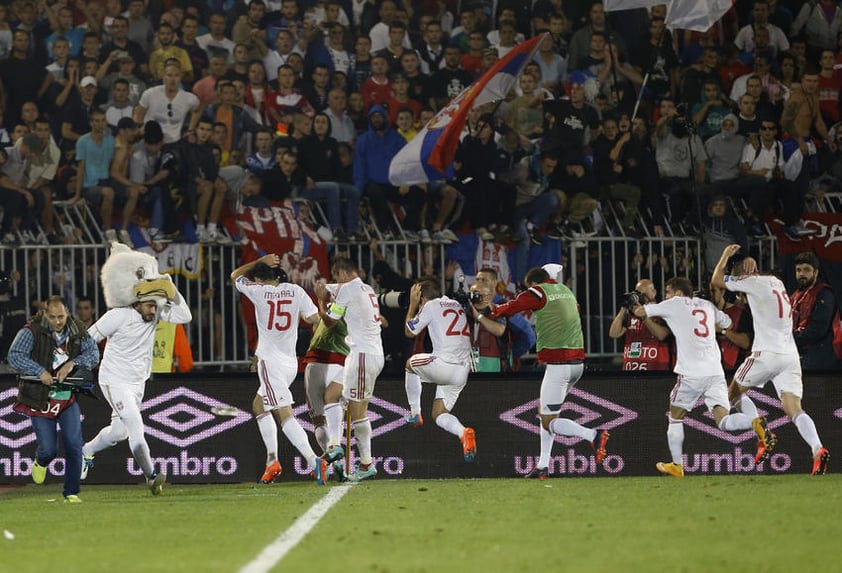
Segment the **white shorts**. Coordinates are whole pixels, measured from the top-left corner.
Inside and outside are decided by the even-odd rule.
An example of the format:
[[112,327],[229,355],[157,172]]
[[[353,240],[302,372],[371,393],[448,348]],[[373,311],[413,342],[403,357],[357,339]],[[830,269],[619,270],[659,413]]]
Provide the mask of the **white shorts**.
[[289,388],[297,373],[297,367],[276,362],[271,362],[258,358],[257,368],[260,384],[257,394],[262,397],[265,412],[293,405],[293,400]]
[[327,387],[331,382],[336,382],[342,385],[343,373],[343,366],[338,364],[330,364],[314,362],[306,365],[304,374],[305,394],[311,418],[324,415],[324,394]]
[[772,381],[779,398],[783,392],[789,393],[801,398],[803,394],[802,372],[799,355],[795,354],[783,354],[766,351],[755,351],[750,354],[737,369],[734,378],[740,386],[751,388],[763,387],[768,381]]
[[129,419],[141,419],[141,413],[140,409],[145,391],[145,382],[139,385],[110,384],[100,383],[100,388],[106,400],[112,408],[112,418]]
[[349,401],[357,402],[370,400],[373,395],[376,380],[384,366],[384,355],[362,353],[351,351],[345,360],[343,384],[344,382],[343,396]]
[[547,364],[544,376],[541,383],[539,413],[543,415],[550,415],[559,413],[568,393],[580,379],[584,370],[584,364]]
[[448,363],[432,354],[423,353],[411,356],[409,360],[412,371],[420,377],[422,382],[437,384],[436,399],[442,400],[444,406],[448,411],[452,410],[462,390],[466,385],[470,367],[465,365]]
[[703,396],[708,410],[712,410],[716,406],[720,406],[730,411],[727,386],[724,376],[717,375],[696,377],[683,375],[678,375],[676,383],[670,394],[670,405],[691,412],[699,398]]

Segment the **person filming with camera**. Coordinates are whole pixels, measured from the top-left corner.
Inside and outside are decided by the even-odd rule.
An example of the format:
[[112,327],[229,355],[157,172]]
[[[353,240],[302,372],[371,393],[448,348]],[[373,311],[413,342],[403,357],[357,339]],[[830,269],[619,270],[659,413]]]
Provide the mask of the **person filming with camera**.
[[508,330],[508,319],[504,317],[493,318],[490,315],[494,308],[493,300],[494,294],[486,284],[478,282],[471,285],[468,297],[470,312],[474,322],[471,329],[472,347],[476,371],[481,372],[500,372],[510,369],[511,359],[511,342]]
[[784,221],[784,232],[793,240],[799,240],[799,233],[795,226],[802,212],[801,202],[795,184],[785,177],[784,146],[778,138],[778,127],[775,119],[761,119],[759,143],[750,141],[744,146],[739,167],[741,176],[763,176],[766,181],[765,193],[754,193],[749,200],[752,213],[759,221],[763,221],[773,201],[780,199],[782,205],[782,217]]
[[670,351],[670,345],[667,341],[671,333],[669,329],[660,319],[647,317],[642,320],[633,315],[630,308],[639,304],[656,303],[657,291],[652,281],[648,279],[641,279],[635,286],[635,290],[622,296],[622,304],[609,329],[609,336],[616,339],[624,336],[623,359],[622,370],[627,371],[670,371],[672,363]]

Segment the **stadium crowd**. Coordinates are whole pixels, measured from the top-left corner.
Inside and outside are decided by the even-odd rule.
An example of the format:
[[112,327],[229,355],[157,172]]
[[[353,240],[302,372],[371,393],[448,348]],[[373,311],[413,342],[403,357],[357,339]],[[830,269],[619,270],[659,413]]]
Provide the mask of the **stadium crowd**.
[[[16,0],[0,7],[0,144],[0,203],[4,209],[0,233],[3,245],[74,242],[79,238],[53,205],[87,203],[97,215],[103,241],[129,244],[192,240],[210,245],[239,239],[236,225],[223,224],[240,210],[295,200],[298,206],[314,202],[336,250],[349,243],[369,247],[369,240],[453,244],[470,234],[515,250],[512,282],[523,282],[532,248],[560,240],[561,250],[583,236],[646,237],[701,235],[712,254],[711,272],[723,244],[735,242],[748,249],[749,237],[771,234],[767,221],[780,216],[784,235],[796,241],[811,232],[800,216],[839,188],[842,94],[842,9],[833,1],[740,1],[705,33],[665,28],[665,5],[608,13],[601,2],[538,0],[533,3],[366,0],[107,0],[103,2]],[[421,185],[394,185],[389,178],[390,159],[448,102],[524,40],[547,33],[508,99],[472,110],[454,162],[455,176]]]

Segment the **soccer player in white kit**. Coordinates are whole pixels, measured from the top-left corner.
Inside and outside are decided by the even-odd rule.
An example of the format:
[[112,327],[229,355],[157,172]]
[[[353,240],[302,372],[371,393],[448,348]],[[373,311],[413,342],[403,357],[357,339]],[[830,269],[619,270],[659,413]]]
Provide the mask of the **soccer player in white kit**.
[[[257,358],[257,369],[260,385],[256,395],[262,400],[263,412],[256,416],[261,435],[267,450],[267,469],[261,481],[273,481],[282,470],[277,459],[277,422],[288,439],[301,454],[321,486],[325,484],[327,463],[316,455],[310,444],[306,433],[292,412],[293,398],[289,388],[296,376],[298,368],[296,353],[299,319],[313,325],[319,321],[318,309],[304,289],[297,285],[279,281],[275,270],[280,266],[280,257],[275,254],[268,254],[255,261],[240,266],[230,274],[236,288],[253,303],[258,334],[258,342],[255,354]],[[245,275],[251,275],[254,280],[249,280]]]
[[127,439],[132,453],[143,473],[153,495],[160,495],[167,475],[155,472],[149,447],[145,439],[143,422],[140,410],[146,383],[151,374],[155,331],[158,320],[178,324],[188,323],[193,319],[189,306],[168,275],[163,278],[146,281],[135,287],[134,294],[137,301],[130,306],[110,309],[87,331],[96,343],[108,339],[99,371],[99,385],[106,400],[112,409],[111,424],[100,431],[95,438],[83,445],[83,463],[81,479],[85,479],[93,463],[95,454]]
[[[359,453],[359,467],[347,478],[355,482],[375,477],[377,473],[371,453],[371,424],[367,414],[367,407],[372,396],[376,380],[384,365],[384,356],[381,338],[381,320],[377,296],[371,286],[363,282],[358,275],[356,265],[349,259],[337,256],[331,269],[331,275],[336,284],[316,284],[316,291],[319,302],[319,314],[327,326],[332,326],[344,317],[348,332],[347,340],[350,350],[345,362],[343,376],[343,385],[332,384],[326,389],[324,413],[327,423],[329,448],[324,457],[330,462],[338,461],[344,455],[340,446],[342,425],[342,407],[340,397],[347,403]],[[341,471],[340,464],[334,464],[334,470]]]
[[[732,244],[725,248],[710,280],[712,286],[746,294],[752,314],[755,336],[751,353],[738,368],[730,387],[731,403],[738,402],[743,412],[756,415],[756,408],[753,403],[745,394],[749,389],[762,387],[771,380],[781,401],[784,412],[792,420],[801,436],[810,447],[813,455],[812,475],[821,475],[826,473],[830,455],[820,440],[813,419],[802,409],[801,400],[803,393],[801,363],[794,338],[790,302],[784,284],[776,277],[756,274],[757,268],[754,259],[747,257],[737,269],[742,273],[737,276],[725,275],[728,260],[739,251],[740,245]],[[773,449],[777,441],[775,435],[769,432],[763,420],[762,433],[756,428],[759,438],[756,462],[763,461]]]
[[410,301],[406,317],[405,334],[412,339],[427,329],[432,342],[433,352],[412,355],[406,362],[405,387],[411,411],[406,421],[417,427],[422,426],[421,404],[422,382],[437,384],[436,396],[432,409],[432,417],[438,426],[460,439],[463,450],[463,457],[466,462],[474,461],[476,454],[475,432],[472,428],[466,427],[451,412],[462,390],[466,385],[471,366],[471,344],[470,331],[465,311],[459,302],[441,294],[441,288],[432,281],[426,280],[413,285],[410,291]]
[[692,296],[693,289],[691,281],[684,277],[676,277],[667,281],[665,288],[665,300],[659,303],[634,306],[633,311],[638,318],[661,317],[666,321],[676,339],[677,359],[674,371],[677,376],[677,381],[671,393],[667,437],[672,462],[657,462],[656,467],[661,473],[677,477],[684,477],[683,462],[684,418],[700,397],[704,397],[705,404],[713,414],[718,428],[724,431],[734,431],[752,428],[753,418],[744,413],[729,414],[730,408],[724,371],[721,362],[721,353],[716,338],[716,329],[729,328],[732,324],[731,319],[711,302]]

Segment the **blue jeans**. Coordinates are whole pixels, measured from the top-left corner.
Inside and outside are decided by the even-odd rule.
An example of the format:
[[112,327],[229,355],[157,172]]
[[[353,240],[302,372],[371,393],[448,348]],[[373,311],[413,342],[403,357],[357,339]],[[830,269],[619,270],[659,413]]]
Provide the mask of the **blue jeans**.
[[320,181],[315,183],[315,187],[304,189],[299,193],[299,197],[312,201],[322,202],[326,208],[326,214],[330,229],[335,231],[342,228],[340,211],[341,199],[339,186],[333,182]]
[[522,281],[528,269],[530,248],[531,243],[527,228],[527,222],[532,222],[536,231],[545,225],[560,205],[558,197],[553,191],[546,191],[528,203],[515,207],[515,233],[519,238],[516,249],[515,264],[513,279],[517,282]]
[[82,465],[82,455],[83,439],[81,427],[80,410],[78,403],[74,403],[62,411],[57,418],[49,418],[33,416],[29,418],[37,440],[36,460],[39,465],[46,467],[56,456],[58,451],[57,436],[57,421],[61,426],[61,432],[65,453],[65,476],[63,496],[79,494],[80,488],[80,477]]
[[340,190],[342,199],[346,200],[345,211],[345,226],[344,230],[349,233],[357,233],[359,230],[359,205],[362,192],[354,186],[348,183],[336,182]]

